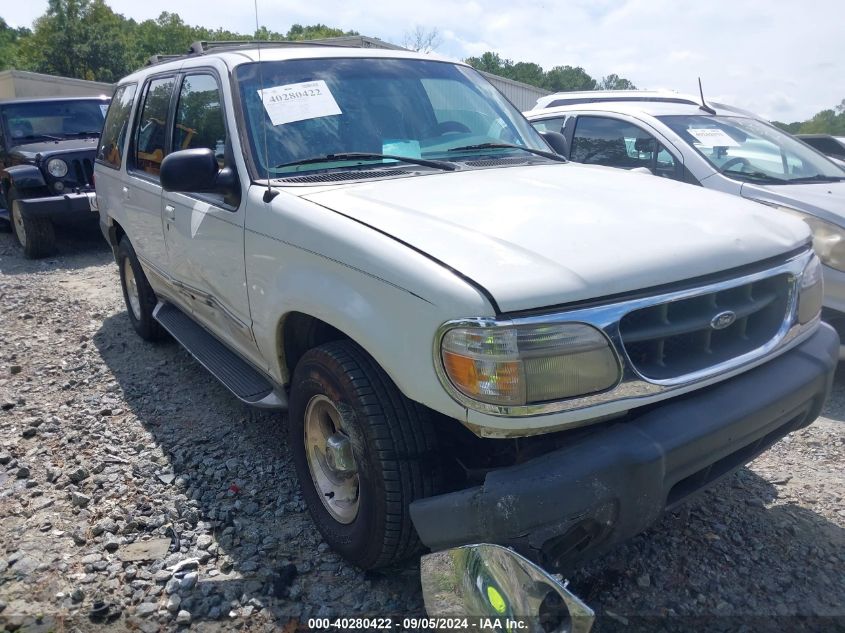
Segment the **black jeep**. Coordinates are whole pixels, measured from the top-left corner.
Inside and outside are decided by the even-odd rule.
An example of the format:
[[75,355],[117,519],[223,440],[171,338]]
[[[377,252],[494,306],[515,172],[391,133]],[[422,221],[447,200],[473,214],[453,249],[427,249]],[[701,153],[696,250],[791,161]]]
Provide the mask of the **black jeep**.
[[109,99],[105,97],[85,98],[47,98],[0,101],[0,224],[11,227],[22,247],[26,257],[33,258],[43,257],[52,251],[55,240],[55,225],[90,221],[92,226],[96,226],[98,216],[95,212],[93,163]]

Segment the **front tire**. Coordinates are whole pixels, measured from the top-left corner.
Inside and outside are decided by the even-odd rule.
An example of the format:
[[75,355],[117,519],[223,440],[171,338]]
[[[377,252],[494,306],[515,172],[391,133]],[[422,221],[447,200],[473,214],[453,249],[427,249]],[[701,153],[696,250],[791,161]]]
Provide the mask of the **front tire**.
[[435,436],[426,410],[407,399],[372,358],[351,341],[334,341],[308,351],[297,364],[291,387],[289,417],[289,443],[303,495],[316,526],[328,544],[349,561],[367,570],[395,564],[418,552],[422,547],[410,519],[409,506],[412,501],[436,494],[440,487],[440,473],[436,459]]
[[45,218],[30,217],[23,214],[17,202],[22,197],[13,187],[9,192],[7,199],[7,206],[9,211],[12,231],[22,248],[25,257],[31,259],[43,258],[53,252],[55,247],[55,232],[52,222]]
[[117,259],[122,291],[129,318],[134,330],[146,341],[157,341],[165,338],[165,331],[162,327],[153,317],[153,311],[157,304],[157,298],[145,275],[132,245],[127,237],[123,236],[120,241],[117,254]]

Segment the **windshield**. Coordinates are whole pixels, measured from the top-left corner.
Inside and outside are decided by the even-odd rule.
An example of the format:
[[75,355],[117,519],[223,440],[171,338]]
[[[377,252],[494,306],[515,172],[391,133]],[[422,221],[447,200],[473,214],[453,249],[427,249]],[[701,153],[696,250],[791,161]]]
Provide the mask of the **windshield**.
[[748,117],[691,115],[687,116],[662,116],[658,118],[691,145],[717,169],[727,176],[739,180],[760,182],[764,184],[781,184],[845,179],[845,172],[819,153],[787,134],[764,122]]
[[537,150],[550,150],[521,114],[494,88],[474,70],[451,63],[421,60],[366,58],[333,58],[261,62],[241,65],[235,70],[253,158],[261,176],[282,177],[293,172],[395,165],[410,167],[409,163],[378,157],[290,164],[309,159],[352,153],[382,154],[412,158],[454,161],[482,153],[493,157],[518,155],[530,161],[538,157],[512,147],[468,147],[486,144],[511,144]]
[[102,128],[108,101],[99,100],[79,100],[11,103],[3,105],[2,110],[3,124],[13,144],[45,140],[59,140],[72,137],[98,137]]

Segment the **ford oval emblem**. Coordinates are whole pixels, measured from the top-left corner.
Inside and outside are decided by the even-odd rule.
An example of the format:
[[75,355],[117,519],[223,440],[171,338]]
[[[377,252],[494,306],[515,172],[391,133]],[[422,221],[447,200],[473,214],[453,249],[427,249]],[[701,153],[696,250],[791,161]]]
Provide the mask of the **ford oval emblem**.
[[736,318],[736,314],[732,311],[725,311],[716,315],[711,319],[710,324],[711,328],[715,330],[721,330],[727,328],[735,322]]

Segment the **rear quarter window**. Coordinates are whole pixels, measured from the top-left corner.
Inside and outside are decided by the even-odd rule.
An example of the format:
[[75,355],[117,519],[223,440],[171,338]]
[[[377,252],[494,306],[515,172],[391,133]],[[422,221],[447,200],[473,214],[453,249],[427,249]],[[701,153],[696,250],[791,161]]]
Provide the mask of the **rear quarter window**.
[[119,169],[122,161],[127,129],[137,86],[136,84],[128,84],[117,87],[108,110],[98,149],[97,161],[112,168]]

